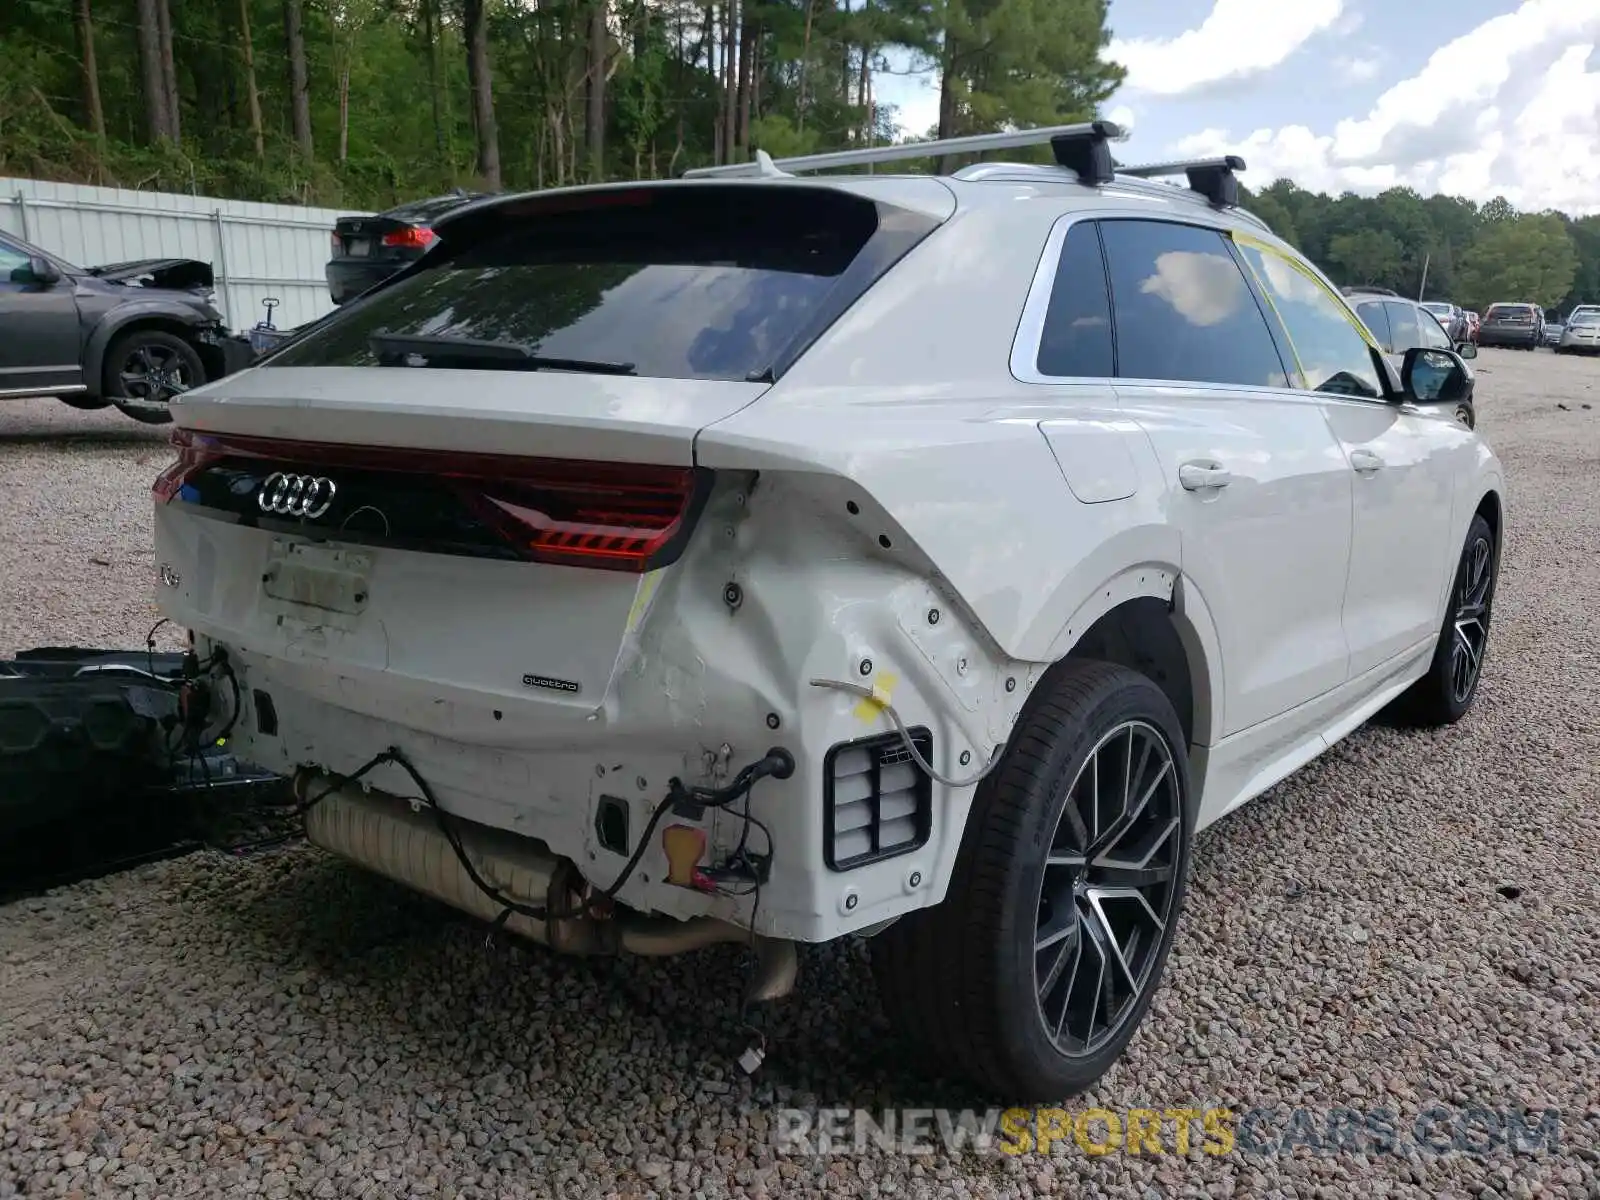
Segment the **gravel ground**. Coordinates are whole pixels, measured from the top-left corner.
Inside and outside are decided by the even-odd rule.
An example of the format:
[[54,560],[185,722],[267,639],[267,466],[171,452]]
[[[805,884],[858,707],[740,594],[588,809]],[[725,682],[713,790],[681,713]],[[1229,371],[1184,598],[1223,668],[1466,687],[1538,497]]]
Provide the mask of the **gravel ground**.
[[[1557,1152],[1251,1153],[1174,1155],[1086,1154],[1069,1142],[1051,1156],[779,1156],[770,1136],[780,1108],[982,1105],[907,1057],[886,1029],[859,946],[818,949],[803,960],[803,991],[771,1014],[769,1062],[751,1082],[738,1073],[740,956],[729,949],[671,962],[573,961],[495,939],[433,905],[308,850],[240,860],[199,855],[76,886],[0,911],[0,1194],[178,1196],[974,1195],[1600,1196],[1600,884],[1600,661],[1595,596],[1600,594],[1600,362],[1487,350],[1478,361],[1481,423],[1511,475],[1510,533],[1484,686],[1474,715],[1444,734],[1370,727],[1200,840],[1189,905],[1164,988],[1128,1055],[1077,1109],[1295,1106],[1394,1110],[1403,1134],[1427,1107],[1561,1110]],[[159,433],[47,403],[0,404],[0,651],[46,640],[137,645],[151,622],[145,489],[166,454]]]

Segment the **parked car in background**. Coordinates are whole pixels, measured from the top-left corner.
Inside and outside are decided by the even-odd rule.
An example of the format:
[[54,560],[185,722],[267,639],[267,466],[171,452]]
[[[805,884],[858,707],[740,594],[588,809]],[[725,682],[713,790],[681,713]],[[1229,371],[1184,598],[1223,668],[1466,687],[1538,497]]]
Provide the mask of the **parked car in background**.
[[458,191],[453,194],[410,202],[377,215],[341,217],[336,221],[331,240],[332,256],[325,268],[331,298],[336,305],[343,304],[417,260],[436,240],[432,222],[478,198],[483,194]]
[[1450,302],[1435,301],[1422,302],[1421,306],[1436,318],[1453,342],[1469,342],[1469,324],[1465,310]]
[[1566,320],[1562,334],[1555,347],[1558,354],[1575,353],[1592,354],[1600,350],[1600,306],[1579,306]]
[[1559,345],[1564,329],[1564,323],[1557,321],[1547,320],[1544,325],[1541,340],[1543,346],[1555,347]]
[[1478,312],[1469,310],[1466,315],[1468,319],[1468,340],[1476,344],[1478,343],[1481,329],[1481,318]]
[[1575,306],[1567,316],[1565,323],[1570,326],[1581,317],[1594,316],[1600,316],[1600,305],[1586,304]]
[[[1457,353],[1417,345],[1395,366],[1326,276],[1239,204],[1233,158],[1142,169],[1189,178],[1192,189],[1114,169],[1109,122],[1033,132],[1060,165],[981,162],[950,175],[878,174],[789,175],[768,157],[671,181],[579,187],[484,201],[444,218],[438,249],[237,375],[184,398],[177,458],[152,487],[158,606],[191,633],[216,703],[188,708],[199,745],[225,724],[240,758],[294,777],[311,842],[524,936],[567,949],[668,954],[728,941],[756,951],[747,999],[773,999],[795,985],[798,944],[866,936],[885,1012],[927,1043],[926,1060],[1011,1104],[1054,1102],[1092,1086],[1122,1053],[1156,995],[1181,914],[1194,837],[1397,701],[1422,725],[1457,722],[1473,705],[1489,635],[1502,525],[1502,470],[1492,450],[1453,416],[1469,377]],[[903,160],[939,156],[949,142],[893,147]],[[1293,965],[1259,962],[1262,988]],[[861,163],[847,151],[811,169]]]
[[[1403,363],[1407,352],[1417,347],[1453,350],[1464,360],[1476,358],[1477,346],[1469,339],[1453,340],[1437,317],[1433,306],[1417,303],[1388,290],[1348,289],[1344,290],[1358,314],[1398,371]],[[1473,399],[1475,380],[1472,370],[1463,361],[1466,378],[1464,394],[1459,397],[1456,411],[1459,419],[1470,428],[1475,427],[1475,411]]]
[[206,262],[178,258],[145,260],[88,268],[78,267],[12,235],[0,235],[0,397],[51,396],[79,409],[99,409],[113,405],[130,417],[146,423],[167,423],[171,398],[246,365],[252,355],[247,340],[231,335],[214,303],[212,267]]
[[1544,312],[1537,304],[1517,302],[1499,302],[1491,305],[1484,315],[1479,338],[1480,344],[1486,346],[1502,346],[1530,350],[1536,349],[1543,339]]

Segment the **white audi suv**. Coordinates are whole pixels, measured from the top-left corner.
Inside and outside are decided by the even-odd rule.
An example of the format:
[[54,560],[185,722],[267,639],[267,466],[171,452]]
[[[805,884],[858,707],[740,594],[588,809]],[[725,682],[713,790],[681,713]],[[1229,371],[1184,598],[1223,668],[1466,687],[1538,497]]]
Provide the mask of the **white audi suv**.
[[[1114,125],[1093,124],[700,171],[683,180],[574,188],[488,200],[438,221],[438,241],[417,262],[240,373],[186,394],[174,407],[180,457],[154,484],[157,589],[164,614],[193,631],[196,663],[186,709],[195,738],[228,729],[243,757],[293,776],[311,843],[559,950],[668,954],[728,940],[753,946],[752,1000],[794,987],[797,944],[866,935],[889,1012],[954,1070],[1011,1101],[1055,1099],[1088,1087],[1123,1050],[1149,1004],[1175,933],[1194,836],[1396,701],[1419,722],[1451,723],[1472,706],[1486,647],[1503,524],[1501,465],[1455,411],[1467,371],[1450,348],[1412,347],[1396,366],[1320,272],[1237,204],[1237,158],[1127,168],[1113,161]],[[946,176],[822,173],[834,167],[1048,143],[1054,165],[980,163]]]

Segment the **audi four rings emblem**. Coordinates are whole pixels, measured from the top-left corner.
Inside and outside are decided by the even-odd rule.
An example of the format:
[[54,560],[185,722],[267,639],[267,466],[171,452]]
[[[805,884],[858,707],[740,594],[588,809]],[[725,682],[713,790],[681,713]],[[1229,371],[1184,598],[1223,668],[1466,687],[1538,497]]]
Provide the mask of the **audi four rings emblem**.
[[275,472],[264,481],[258,494],[258,506],[264,512],[315,520],[325,514],[331,505],[337,490],[336,484],[330,478]]

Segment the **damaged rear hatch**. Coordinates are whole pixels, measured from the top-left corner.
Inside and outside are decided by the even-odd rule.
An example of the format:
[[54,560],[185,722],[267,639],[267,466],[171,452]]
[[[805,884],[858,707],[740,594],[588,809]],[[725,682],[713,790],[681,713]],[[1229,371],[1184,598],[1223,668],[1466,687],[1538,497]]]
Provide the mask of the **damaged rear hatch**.
[[557,193],[477,206],[452,221],[439,246],[407,271],[264,358],[258,367],[185,396],[176,408],[182,457],[156,484],[158,563],[170,568],[162,606],[175,620],[251,651],[312,666],[298,681],[342,706],[415,723],[396,693],[518,706],[558,720],[595,712],[662,582],[684,551],[716,480],[694,460],[698,432],[756,401],[807,346],[938,222],[937,218],[828,186],[679,184]]

